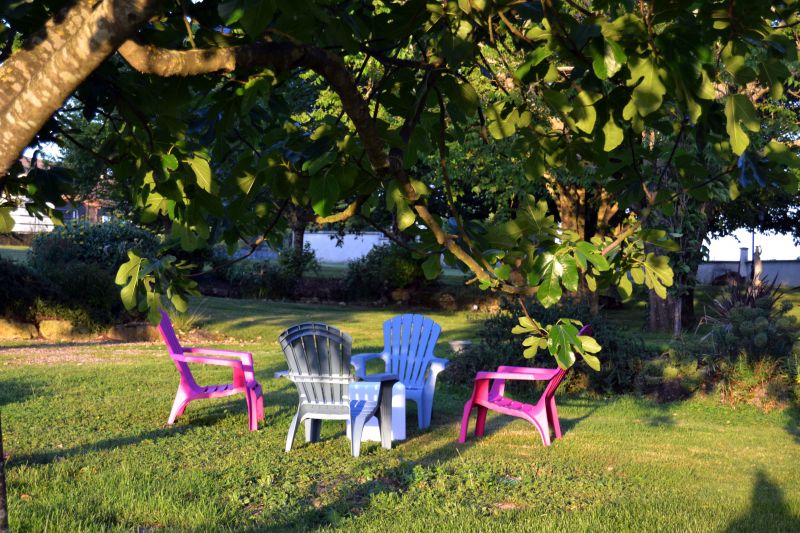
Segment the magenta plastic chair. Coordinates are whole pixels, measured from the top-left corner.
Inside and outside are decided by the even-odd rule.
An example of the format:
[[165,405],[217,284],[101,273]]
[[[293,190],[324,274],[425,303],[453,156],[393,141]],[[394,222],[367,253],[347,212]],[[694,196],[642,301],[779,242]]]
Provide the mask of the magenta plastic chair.
[[[550,429],[552,428],[557,439],[562,437],[555,400],[555,393],[567,371],[561,368],[550,369],[508,366],[499,366],[496,372],[480,372],[476,375],[472,397],[465,405],[459,440],[460,444],[465,442],[469,426],[469,420],[473,409],[477,407],[477,415],[475,431],[476,438],[484,435],[486,416],[489,410],[524,419],[533,424],[539,430],[544,446],[551,445]],[[506,380],[548,381],[544,391],[538,402],[532,405],[519,402],[503,396]],[[579,335],[592,335],[591,326],[587,325],[580,330]]]
[[[168,421],[170,425],[174,423],[175,419],[183,414],[188,404],[193,400],[224,397],[244,393],[246,398],[250,431],[257,431],[258,421],[264,419],[262,387],[255,379],[251,353],[214,349],[182,347],[177,338],[168,315],[165,311],[161,310],[162,318],[158,328],[180,375],[180,382]],[[207,364],[230,367],[233,371],[233,383],[221,385],[199,386],[193,378],[188,363]]]

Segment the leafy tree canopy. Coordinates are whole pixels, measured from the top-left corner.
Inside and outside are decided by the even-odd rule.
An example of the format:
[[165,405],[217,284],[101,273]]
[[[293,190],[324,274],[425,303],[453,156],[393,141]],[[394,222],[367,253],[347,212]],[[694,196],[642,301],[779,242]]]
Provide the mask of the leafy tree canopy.
[[[796,68],[798,2],[576,0],[527,2],[479,0],[432,2],[227,0],[209,1],[103,0],[99,2],[4,2],[0,38],[7,44],[0,54],[0,171],[5,203],[24,193],[35,211],[60,198],[59,173],[36,171],[22,177],[14,163],[25,146],[48,140],[63,142],[68,114],[77,112],[108,133],[94,151],[108,162],[113,178],[127,183],[140,223],[161,225],[169,237],[161,257],[130,256],[117,275],[125,305],[154,313],[165,296],[180,310],[193,284],[184,276],[191,266],[176,260],[169,248],[196,250],[220,240],[234,247],[241,239],[272,240],[284,226],[286,205],[311,205],[318,223],[332,223],[389,209],[399,229],[411,235],[429,277],[439,275],[439,256],[470,271],[480,287],[553,305],[583,278],[590,288],[613,284],[628,292],[636,282],[664,295],[674,277],[665,256],[645,250],[644,241],[666,249],[675,248],[665,231],[642,227],[654,207],[672,204],[675,188],[659,188],[667,169],[683,194],[706,195],[708,188],[737,178],[742,167],[794,192],[797,158],[785,140],[755,136],[762,127],[748,93],[755,85],[781,100]],[[527,193],[553,178],[599,185],[615,196],[625,220],[616,232],[584,241],[577,233],[559,226],[546,202]],[[575,322],[565,319],[545,327],[530,320],[520,325],[534,346],[546,349],[566,368],[578,353],[596,367],[596,344],[578,336]],[[462,208],[451,185],[455,179],[490,197],[516,193],[501,218],[486,221],[484,212]],[[469,165],[469,152],[478,142],[493,146],[508,183],[503,191],[492,190],[487,169]],[[0,229],[9,230],[8,207],[2,207]],[[698,164],[698,153],[714,164]]]

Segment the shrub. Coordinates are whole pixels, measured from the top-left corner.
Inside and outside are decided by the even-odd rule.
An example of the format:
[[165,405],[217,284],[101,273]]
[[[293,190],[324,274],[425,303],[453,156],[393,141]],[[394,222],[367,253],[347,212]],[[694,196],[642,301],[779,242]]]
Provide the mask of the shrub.
[[316,257],[315,251],[311,248],[309,243],[305,243],[303,249],[299,250],[292,248],[280,252],[278,256],[277,266],[283,275],[289,277],[302,278],[307,272],[312,271],[318,273],[320,270],[320,265]]
[[[644,362],[653,357],[646,350],[642,339],[623,331],[606,321],[602,316],[591,317],[588,307],[584,305],[567,304],[547,309],[535,304],[527,304],[532,317],[544,323],[553,323],[560,317],[571,317],[592,325],[593,335],[604,349],[598,355],[601,361],[601,372],[595,372],[579,361],[568,375],[565,385],[567,389],[587,389],[597,392],[626,392],[634,390],[634,381]],[[501,365],[554,367],[555,361],[549,353],[541,349],[533,359],[523,357],[523,336],[512,334],[511,330],[518,322],[520,312],[516,306],[510,307],[506,305],[502,311],[486,320],[478,331],[479,342],[453,358],[444,376],[452,382],[469,384],[477,371],[493,369]]]
[[764,359],[753,362],[749,361],[745,356],[741,356],[734,362],[723,362],[720,366],[720,392],[722,400],[730,405],[745,404],[753,405],[766,411],[785,406],[796,391],[790,377],[791,372],[786,369],[782,361]]
[[7,318],[25,322],[33,321],[35,317],[34,307],[38,299],[52,299],[55,289],[47,280],[38,273],[27,266],[0,259],[0,315]]
[[377,295],[384,295],[392,290],[406,288],[423,284],[425,280],[424,273],[419,262],[414,259],[409,250],[393,244],[386,244],[375,247],[363,257],[349,263],[345,281],[345,285],[351,298],[373,298]]
[[714,300],[710,313],[703,318],[703,322],[712,325],[710,335],[714,342],[716,357],[732,361],[742,355],[748,360],[753,362],[767,358],[775,360],[783,360],[791,355],[797,342],[800,331],[796,318],[787,315],[793,306],[787,300],[782,300],[783,294],[774,281],[755,286],[748,281],[736,281],[720,297]]
[[145,255],[155,255],[159,245],[157,237],[152,233],[125,222],[112,222],[97,224],[82,222],[75,222],[56,227],[52,232],[38,234],[32,241],[30,256],[30,264],[37,270],[43,272],[59,265],[75,261],[86,263],[96,263],[111,272],[116,272],[117,268],[127,260],[127,250],[136,249]]
[[677,349],[670,349],[659,357],[644,362],[642,369],[636,380],[636,390],[643,394],[654,394],[659,401],[671,401],[688,398],[703,384],[706,375],[703,368],[699,366],[696,358],[690,355],[680,353]]
[[[47,275],[48,280],[57,288],[55,303],[61,309],[82,310],[76,316],[79,323],[87,329],[94,331],[113,323],[123,316],[124,311],[119,294],[120,288],[115,284],[114,274],[96,264],[74,261],[63,265],[59,269],[52,268]],[[37,314],[48,312],[53,306],[40,304]]]

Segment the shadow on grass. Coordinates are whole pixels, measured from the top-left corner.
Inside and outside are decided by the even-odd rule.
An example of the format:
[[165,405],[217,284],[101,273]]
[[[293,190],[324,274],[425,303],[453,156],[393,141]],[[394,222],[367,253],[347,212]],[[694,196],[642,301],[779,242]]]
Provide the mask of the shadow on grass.
[[121,447],[137,444],[143,441],[175,437],[191,430],[193,426],[180,426],[176,427],[167,427],[129,436],[106,439],[69,448],[26,454],[12,455],[6,466],[15,466],[23,464],[31,465],[36,464],[47,464],[55,461],[105,450],[111,450]]
[[800,530],[800,516],[793,515],[784,499],[783,491],[771,480],[763,470],[759,469],[756,473],[751,497],[750,508],[746,514],[737,519],[726,528],[726,533],[731,533],[759,531],[769,531],[773,533],[786,532],[795,532]]
[[796,443],[800,444],[800,404],[796,399],[787,410],[788,418],[786,425],[786,431],[793,436]]
[[[419,442],[431,433],[417,430],[415,410],[411,402],[407,411],[409,437],[405,443],[396,443],[398,450],[390,452],[400,457],[400,464],[386,469],[370,464],[370,457],[383,452],[375,445],[368,446],[362,453],[363,459],[351,459],[353,464],[348,473],[336,476],[332,479],[321,479],[311,485],[302,499],[306,502],[301,508],[265,526],[258,525],[266,531],[305,530],[312,528],[343,527],[343,520],[355,517],[366,511],[372,503],[374,497],[386,494],[401,498],[418,483],[434,474],[428,469],[459,460],[465,452],[485,439],[495,435],[508,425],[516,422],[517,418],[509,416],[488,416],[486,426],[485,437],[474,437],[476,411],[470,418],[470,430],[465,444],[458,443],[454,434],[450,439],[450,431],[441,427],[453,423],[454,406],[446,405],[437,417],[435,409],[431,431],[439,433],[431,436],[443,442],[426,450],[424,454],[411,460],[402,460],[406,446],[425,447]],[[574,418],[561,418],[561,427],[565,434],[575,428],[579,423],[593,414],[605,402],[581,399],[573,401],[562,401],[563,406],[576,405],[589,411]],[[534,426],[528,425],[531,442],[541,443],[539,434]],[[330,490],[338,490],[338,496],[330,502],[321,503]],[[363,471],[373,471],[374,475],[369,479],[363,479]],[[454,400],[451,394],[443,399],[445,404],[451,404]],[[375,457],[379,462],[383,462],[380,457]]]
[[34,340],[24,344],[17,344],[9,346],[0,346],[0,353],[9,352],[18,352],[27,348],[46,349],[84,348],[103,347],[116,345],[131,344],[120,341],[105,339],[103,340],[79,341],[60,342],[56,343],[50,342],[42,342]]
[[24,402],[28,397],[37,395],[37,388],[45,386],[42,382],[25,378],[16,378],[12,380],[5,379],[0,381],[0,408],[11,403]]

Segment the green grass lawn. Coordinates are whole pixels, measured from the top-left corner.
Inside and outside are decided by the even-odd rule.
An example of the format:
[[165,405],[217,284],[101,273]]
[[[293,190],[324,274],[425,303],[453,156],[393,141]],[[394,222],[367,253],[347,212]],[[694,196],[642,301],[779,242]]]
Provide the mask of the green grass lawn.
[[[301,436],[287,455],[282,450],[297,398],[293,384],[270,376],[286,366],[275,337],[284,328],[299,321],[322,320],[353,334],[356,353],[381,346],[381,323],[396,310],[229,300],[209,298],[194,306],[203,316],[202,329],[227,337],[219,346],[253,351],[258,378],[264,387],[266,420],[256,434],[246,431],[245,401],[238,397],[194,403],[172,428],[165,424],[178,380],[177,372],[160,344],[18,344],[0,346],[0,396],[6,452],[11,527],[13,531],[298,530],[321,528],[366,531],[797,531],[800,526],[800,414],[792,410],[765,414],[747,406],[733,410],[708,397],[664,406],[629,396],[607,398],[559,397],[564,438],[545,449],[534,429],[522,421],[490,414],[486,438],[456,443],[467,387],[438,385],[432,428],[424,433],[416,430],[413,404],[409,404],[409,438],[384,451],[375,442],[364,445],[361,458],[351,458],[343,423],[325,422],[322,443],[305,444]],[[475,337],[477,315],[428,313],[444,327],[443,340]],[[224,369],[198,367],[195,374],[203,384],[228,380]],[[439,355],[450,356],[442,343]]]
[[0,245],[0,258],[17,262],[27,262],[27,255],[30,248],[28,246],[8,245]]

